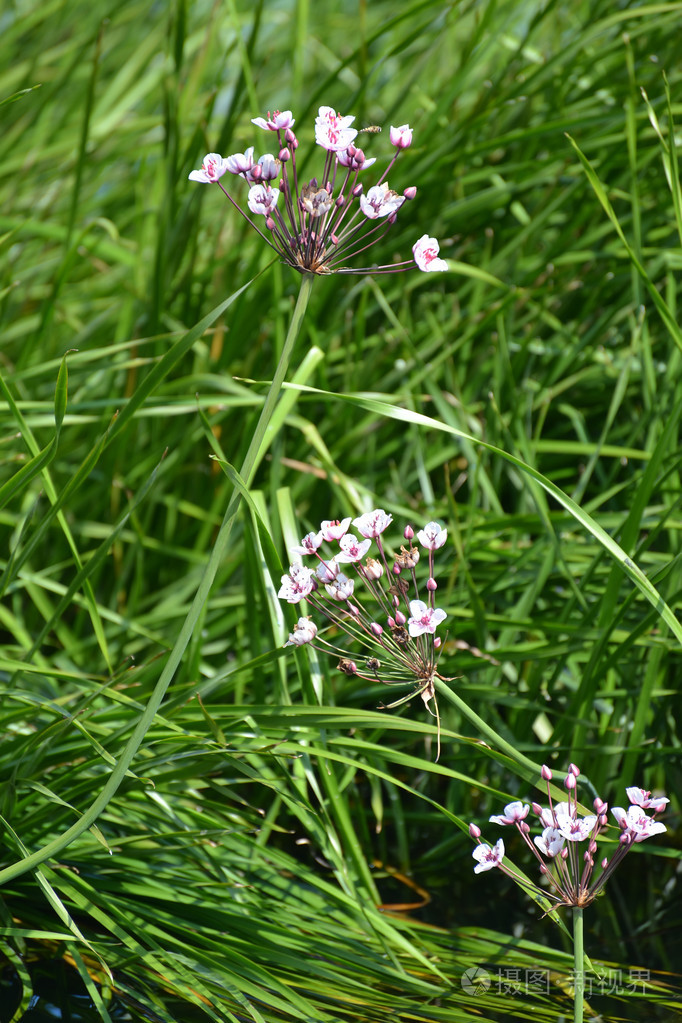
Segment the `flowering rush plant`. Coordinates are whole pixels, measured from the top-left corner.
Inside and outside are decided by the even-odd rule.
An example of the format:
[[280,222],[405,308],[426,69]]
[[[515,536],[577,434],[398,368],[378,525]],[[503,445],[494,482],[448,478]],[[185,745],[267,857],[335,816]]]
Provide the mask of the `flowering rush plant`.
[[[407,525],[402,536],[408,543],[392,554],[381,537],[393,518],[382,509],[376,509],[352,520],[358,535],[350,531],[352,518],[322,521],[319,531],[308,533],[291,552],[317,561],[313,568],[296,562],[282,578],[278,597],[293,604],[304,600],[332,626],[322,636],[312,616],[300,617],[285,646],[310,646],[337,659],[337,668],[350,677],[392,685],[413,685],[412,693],[384,707],[391,709],[420,694],[428,710],[438,719],[433,678],[446,679],[437,671],[441,640],[435,633],[446,617],[446,612],[435,605],[434,553],[446,543],[447,531],[436,522],[430,522],[416,534],[417,546],[412,543],[416,533]],[[428,555],[428,575],[423,592],[420,588],[416,571],[421,558],[420,546]],[[336,642],[339,633],[358,644],[362,652],[351,652]]]
[[[515,827],[538,862],[546,887],[530,886],[534,894],[550,899],[554,904],[581,908],[591,903],[601,891],[608,879],[634,844],[667,830],[663,823],[655,819],[670,800],[636,787],[625,788],[630,808],[612,807],[611,812],[620,830],[618,844],[611,857],[603,857],[599,874],[593,878],[597,848],[597,839],[608,823],[608,805],[598,797],[594,801],[594,814],[579,816],[576,792],[576,780],[581,771],[572,763],[564,782],[568,797],[566,802],[553,803],[550,791],[551,770],[543,765],[542,776],[547,785],[548,807],[516,801],[506,806],[503,814],[490,816],[490,823]],[[482,842],[480,828],[472,822],[468,831],[478,844],[472,854],[477,863],[473,872],[478,873],[497,867],[528,891],[528,880],[504,863],[505,848],[503,840],[499,838],[493,847]],[[541,828],[541,833],[531,838],[531,827],[526,821],[531,809]]]
[[[400,153],[411,145],[413,132],[408,124],[390,128],[390,142],[395,152],[376,184],[366,189],[359,176],[376,162],[376,158],[367,156],[357,143],[360,133],[381,131],[376,127],[358,129],[352,126],[355,116],[343,116],[328,106],[321,106],[315,122],[315,140],[325,153],[321,175],[307,180],[300,179],[296,155],[299,143],[293,129],[295,121],[290,110],[252,119],[252,123],[269,134],[274,143],[275,152],[254,158],[254,147],[225,158],[215,153],[206,154],[201,168],[188,174],[191,180],[203,183],[217,183],[230,202],[268,244],[293,268],[303,274],[394,272],[416,266],[423,271],[443,271],[448,269],[446,262],[440,258],[438,241],[425,234],[413,245],[413,259],[388,265],[350,268],[342,264],[370,247],[384,236],[396,220],[399,209],[416,195],[416,186],[410,186],[400,194],[390,188],[386,179]],[[226,173],[243,178],[249,187],[246,199],[248,214],[225,188],[222,179]]]

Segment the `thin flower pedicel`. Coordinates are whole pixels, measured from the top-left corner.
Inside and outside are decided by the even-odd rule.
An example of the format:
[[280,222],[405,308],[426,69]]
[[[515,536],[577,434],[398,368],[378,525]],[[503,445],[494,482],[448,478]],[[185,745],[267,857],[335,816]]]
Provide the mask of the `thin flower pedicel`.
[[[278,597],[293,604],[305,598],[315,611],[362,648],[361,653],[349,651],[321,635],[311,617],[300,617],[285,646],[301,646],[307,644],[336,658],[338,669],[348,676],[389,685],[412,685],[409,695],[384,706],[390,710],[419,694],[439,723],[434,686],[435,677],[447,681],[437,670],[441,640],[435,632],[448,615],[435,605],[434,552],[445,543],[448,532],[435,522],[430,522],[417,535],[418,541],[428,553],[428,576],[423,594],[420,590],[416,569],[421,557],[419,546],[413,546],[414,530],[408,525],[402,534],[407,543],[391,556],[381,537],[392,521],[392,516],[380,508],[354,518],[352,525],[360,536],[350,532],[351,519],[322,521],[319,532],[308,533],[293,550],[295,554],[316,558],[316,569],[295,563],[282,578]],[[331,546],[331,555],[319,553],[324,544]],[[438,724],[438,756],[440,752],[440,728]]]
[[[400,194],[390,188],[386,179],[400,153],[411,145],[413,132],[408,124],[390,128],[390,142],[396,151],[377,183],[366,189],[358,176],[376,162],[375,158],[368,158],[357,143],[360,132],[374,130],[353,128],[354,116],[343,116],[330,107],[321,106],[315,122],[315,141],[325,152],[322,175],[305,181],[300,179],[296,154],[299,142],[293,130],[295,121],[290,110],[252,119],[254,125],[276,136],[277,154],[266,153],[255,162],[253,147],[225,158],[212,152],[204,158],[201,169],[192,171],[188,178],[201,183],[217,183],[228,199],[269,245],[294,269],[303,274],[358,273],[388,273],[416,267],[424,271],[446,271],[447,263],[438,257],[439,247],[436,240],[424,234],[413,247],[414,259],[386,265],[351,268],[343,264],[381,239],[395,222],[400,208],[416,196],[416,186],[409,186]],[[240,176],[250,185],[246,201],[252,219],[225,187],[222,180],[225,174]],[[264,219],[262,228],[257,224],[260,217]]]

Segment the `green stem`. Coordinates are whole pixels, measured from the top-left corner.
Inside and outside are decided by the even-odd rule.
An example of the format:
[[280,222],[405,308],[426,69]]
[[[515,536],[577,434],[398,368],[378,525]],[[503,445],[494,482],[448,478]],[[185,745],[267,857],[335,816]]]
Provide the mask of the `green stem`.
[[[236,488],[229,502],[223,520],[191,606],[175,643],[142,715],[121,754],[107,782],[98,796],[77,822],[62,834],[31,854],[0,870],[0,884],[16,878],[62,852],[67,846],[93,825],[116,793],[132,762],[181,662],[205,603],[208,599],[217,570],[226,553],[232,528],[241,500],[241,493]],[[282,388],[295,342],[298,336],[311,292],[313,275],[304,275],[296,304],[280,358],[243,463],[240,475],[248,486],[264,453],[263,440]]]
[[583,1009],[585,984],[583,942],[583,911],[582,907],[573,906],[573,913],[574,979],[574,1023],[583,1023]]
[[501,736],[483,719],[474,712],[460,696],[443,680],[436,678],[433,683],[437,693],[443,697],[460,711],[462,715],[472,723],[486,740],[492,744],[493,748],[506,755],[520,767],[522,776],[536,784],[541,772],[541,765],[537,764],[521,753],[509,742]]

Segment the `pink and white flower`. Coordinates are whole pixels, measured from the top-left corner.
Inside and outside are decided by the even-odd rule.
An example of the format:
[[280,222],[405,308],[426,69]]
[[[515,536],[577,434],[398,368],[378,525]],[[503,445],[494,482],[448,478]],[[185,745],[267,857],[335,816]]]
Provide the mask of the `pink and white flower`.
[[473,851],[472,856],[477,862],[473,872],[477,874],[500,866],[503,860],[505,853],[504,841],[499,838],[493,847],[484,843],[479,844]]
[[286,130],[292,128],[295,123],[291,110],[281,111],[276,110],[272,115],[268,111],[268,118],[258,117],[252,119],[252,123],[265,130],[274,131]]
[[358,517],[353,520],[353,524],[364,538],[376,538],[382,534],[392,521],[392,515],[388,514],[382,509],[376,509]]
[[347,534],[340,539],[339,544],[341,551],[335,555],[338,563],[354,563],[361,560],[365,556],[371,545],[371,539],[366,539],[359,541],[353,534]]
[[354,581],[350,579],[339,571],[335,578],[332,582],[326,584],[325,588],[328,594],[335,600],[341,601],[350,599],[354,591]]
[[317,144],[321,146],[327,151],[334,152],[345,150],[352,144],[358,133],[356,129],[350,127],[355,117],[338,115],[332,107],[322,106],[319,110],[315,123],[315,135]]
[[655,820],[647,815],[641,806],[631,805],[626,812],[622,807],[612,807],[612,813],[616,819],[621,830],[636,842],[641,842],[654,835],[668,830],[662,822]]
[[248,206],[252,213],[260,215],[269,216],[275,208],[280,194],[279,190],[260,184],[254,184],[249,191],[247,201]]
[[426,272],[441,271],[448,271],[448,266],[446,261],[439,257],[439,244],[437,240],[425,234],[413,246],[414,261],[419,269]]
[[332,583],[337,577],[339,573],[339,569],[335,559],[330,559],[328,560],[321,560],[318,566],[315,574],[319,581],[325,584]]
[[246,175],[247,180],[251,182],[258,183],[271,181],[279,176],[281,166],[281,162],[271,154],[264,154],[252,167]]
[[303,555],[310,554],[314,554],[321,545],[324,539],[321,531],[319,532],[310,532],[304,536],[299,545],[292,548],[292,552]]
[[215,183],[225,174],[228,169],[228,161],[219,154],[215,153],[209,153],[203,158],[201,169],[191,171],[189,175],[189,179],[201,183]]
[[525,819],[529,812],[530,808],[529,804],[525,804],[520,801],[515,801],[505,806],[504,814],[490,816],[490,822],[502,825],[512,825],[521,820]]
[[305,598],[313,591],[315,584],[314,574],[311,569],[301,565],[291,565],[288,574],[281,577],[281,587],[278,593],[278,597],[290,603],[296,603]]
[[345,150],[340,150],[336,152],[337,159],[340,165],[355,170],[365,170],[372,166],[376,161],[375,157],[369,158],[365,157],[364,151],[351,145]]
[[410,617],[407,622],[409,634],[412,638],[425,634],[434,634],[438,625],[447,617],[446,612],[440,609],[427,606],[422,600],[412,600],[409,605],[410,609]]
[[229,156],[226,161],[227,169],[232,174],[245,176],[250,172],[254,165],[253,152],[254,154],[254,147],[250,147],[242,154],[240,153]]
[[381,218],[395,213],[405,201],[405,196],[401,196],[389,188],[387,181],[381,184],[373,186],[369,189],[366,195],[361,194],[359,199],[361,211],[370,219]]
[[569,814],[564,814],[556,813],[555,816],[557,829],[563,837],[570,841],[583,841],[587,839],[593,831],[598,819],[594,814],[580,819]]
[[631,803],[639,806],[645,809],[650,809],[656,812],[661,812],[670,801],[668,797],[652,797],[651,792],[637,787],[626,787],[626,794]]
[[389,135],[391,144],[399,149],[403,149],[407,148],[411,145],[413,132],[407,123],[397,127],[391,126]]
[[351,523],[351,518],[350,516],[342,520],[323,520],[321,524],[321,533],[326,542],[340,540],[346,533]]
[[554,858],[560,852],[565,843],[565,838],[557,827],[546,827],[540,836],[535,836],[534,839],[535,844],[542,854],[550,858]]
[[312,642],[317,635],[318,630],[316,624],[308,617],[300,617],[298,622],[294,627],[294,632],[289,635],[289,640],[283,645],[288,646],[301,646]]
[[432,521],[427,524],[422,530],[417,533],[417,538],[423,547],[431,551],[435,551],[444,545],[447,539],[447,531],[436,522]]

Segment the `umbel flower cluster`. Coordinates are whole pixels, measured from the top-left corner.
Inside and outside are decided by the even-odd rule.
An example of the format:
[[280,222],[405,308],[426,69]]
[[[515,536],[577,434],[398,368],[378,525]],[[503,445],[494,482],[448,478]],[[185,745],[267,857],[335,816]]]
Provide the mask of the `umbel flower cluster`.
[[[354,518],[352,525],[357,533],[350,532],[351,518],[323,521],[318,532],[309,532],[291,552],[314,560],[313,568],[297,562],[282,579],[278,597],[292,604],[304,601],[331,625],[322,636],[312,616],[300,618],[285,646],[308,644],[337,660],[338,669],[348,676],[389,685],[412,685],[412,693],[386,706],[391,709],[420,694],[429,712],[432,699],[435,705],[434,678],[444,678],[437,672],[441,640],[435,633],[447,614],[435,604],[434,554],[447,540],[447,531],[432,521],[415,535],[409,524],[402,535],[407,543],[391,553],[381,538],[393,518],[380,508]],[[428,575],[423,592],[420,588],[416,570],[422,556],[420,548],[428,554]],[[353,640],[361,652],[352,652],[335,642],[341,635],[343,644]]]
[[[354,116],[343,116],[328,106],[321,106],[315,124],[316,143],[325,151],[322,175],[305,180],[300,179],[296,156],[299,142],[293,130],[295,121],[290,110],[252,119],[252,123],[270,134],[276,151],[254,158],[254,147],[225,158],[215,153],[206,154],[201,169],[190,172],[189,179],[204,183],[217,183],[228,199],[266,242],[296,271],[313,274],[394,272],[416,266],[423,271],[442,271],[448,269],[446,261],[439,258],[439,242],[425,234],[413,246],[413,260],[381,266],[350,268],[343,264],[381,239],[395,222],[400,208],[416,196],[416,186],[409,186],[400,195],[389,187],[387,177],[400,153],[411,145],[413,132],[408,124],[390,128],[390,140],[395,152],[376,184],[366,189],[359,176],[376,162],[376,158],[367,156],[357,143],[360,133],[381,131],[376,127],[361,129],[353,127]],[[246,200],[248,214],[224,186],[222,179],[226,173],[242,178],[249,186]]]
[[[533,892],[559,905],[583,907],[592,902],[601,891],[608,879],[634,844],[667,830],[663,823],[655,819],[670,800],[665,797],[652,797],[650,792],[636,787],[626,787],[630,808],[612,807],[611,812],[620,830],[619,840],[611,857],[602,858],[598,875],[593,878],[597,848],[597,839],[608,823],[608,805],[598,797],[593,801],[594,814],[579,816],[575,782],[581,771],[572,763],[564,782],[568,795],[566,802],[553,803],[550,790],[551,770],[543,765],[542,776],[547,785],[548,807],[543,807],[536,803],[526,804],[518,801],[507,804],[503,814],[490,816],[490,821],[498,825],[515,827],[538,862],[546,887],[531,886]],[[497,867],[528,891],[528,880],[504,863],[505,847],[501,838],[492,846],[481,842],[481,829],[472,823],[468,833],[479,843],[472,854],[477,862],[473,872],[478,873]],[[531,809],[541,828],[541,833],[531,838],[531,827],[526,821]]]

